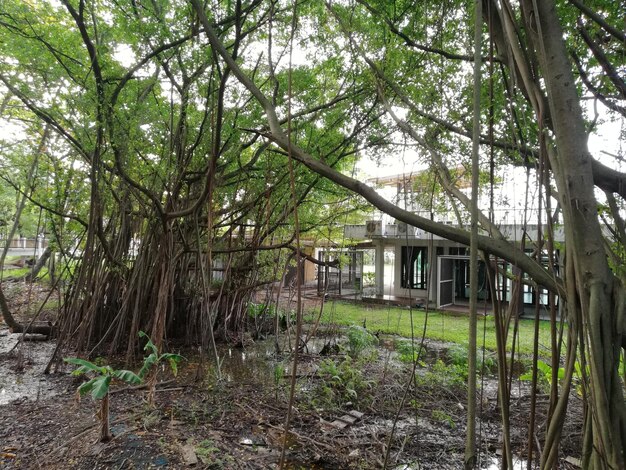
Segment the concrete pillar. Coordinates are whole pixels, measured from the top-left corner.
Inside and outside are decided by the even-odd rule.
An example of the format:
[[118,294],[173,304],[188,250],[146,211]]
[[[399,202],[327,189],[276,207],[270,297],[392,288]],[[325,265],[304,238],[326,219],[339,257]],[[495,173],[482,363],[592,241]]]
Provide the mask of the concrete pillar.
[[384,261],[384,243],[382,240],[374,241],[375,245],[375,273],[376,295],[384,295],[385,280],[384,279],[384,270],[385,266]]
[[427,286],[428,292],[428,301],[437,301],[438,289],[438,257],[436,253],[437,247],[433,245],[431,250],[429,250],[428,257],[429,262],[428,269],[428,275],[429,286]]

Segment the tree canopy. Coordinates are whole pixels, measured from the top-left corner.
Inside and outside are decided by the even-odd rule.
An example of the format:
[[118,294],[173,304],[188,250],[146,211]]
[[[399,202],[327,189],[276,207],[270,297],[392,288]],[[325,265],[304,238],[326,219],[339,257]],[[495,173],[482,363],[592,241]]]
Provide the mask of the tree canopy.
[[[83,256],[74,274],[59,328],[62,341],[72,336],[78,347],[88,349],[105,344],[133,355],[138,330],[146,330],[159,346],[165,336],[184,336],[206,343],[215,332],[227,337],[242,330],[246,303],[257,287],[275,280],[287,259],[300,253],[293,226],[296,210],[301,232],[312,240],[327,237],[370,204],[402,221],[459,243],[471,244],[467,221],[471,199],[461,191],[457,175],[471,166],[475,2],[406,0],[294,1],[231,0],[210,2],[190,1],[37,0],[4,3],[0,15],[0,83],[3,96],[0,119],[21,131],[2,140],[2,218],[11,220],[12,205],[3,201],[23,198],[27,212],[45,212],[46,230],[64,254],[77,247]],[[591,156],[587,140],[602,122],[622,123],[617,139],[624,140],[626,110],[624,1],[484,1],[482,5],[482,46],[480,132],[482,182],[489,191],[507,165],[524,169],[536,179],[535,221],[547,225],[540,239],[514,243],[501,236],[490,207],[482,207],[477,245],[484,255],[507,260],[563,300],[561,314],[567,321],[565,380],[553,386],[550,426],[542,456],[543,468],[553,467],[576,360],[583,364],[587,411],[583,454],[585,468],[621,468],[625,465],[626,409],[619,367],[626,331],[623,273],[626,233],[623,217],[626,176],[620,169],[621,155]],[[433,176],[417,180],[422,196],[440,187],[460,217],[459,226],[450,226],[403,209],[386,200],[356,176],[355,166],[360,157],[396,158],[407,145]],[[527,257],[525,247],[552,253],[554,220],[562,220],[566,241],[562,268],[543,266],[541,256]],[[216,265],[226,275],[215,279]]]

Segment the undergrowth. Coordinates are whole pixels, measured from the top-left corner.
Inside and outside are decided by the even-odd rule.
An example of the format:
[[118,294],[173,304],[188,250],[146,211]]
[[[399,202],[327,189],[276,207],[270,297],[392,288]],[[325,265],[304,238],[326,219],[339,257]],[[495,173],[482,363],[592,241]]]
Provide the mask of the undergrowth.
[[[366,324],[369,331],[402,336],[407,338],[412,337],[421,337],[426,319],[425,310],[396,307],[384,307],[342,302],[333,302],[332,308],[326,307],[320,321],[324,324],[347,325]],[[445,311],[432,311],[428,312],[428,319],[426,327],[426,339],[437,340],[461,344],[467,343],[468,339],[469,323],[467,315],[450,314]],[[532,354],[534,342],[534,320],[519,319],[518,337],[516,341],[516,351],[521,354]],[[497,350],[494,319],[491,315],[484,318],[480,318],[478,324],[478,337],[482,340],[484,336],[484,347],[488,352]],[[549,352],[550,348],[550,323],[546,321],[540,321],[539,328],[539,350]],[[317,317],[316,311],[308,311],[308,318],[312,320]],[[509,335],[507,350],[511,349],[512,335]]]

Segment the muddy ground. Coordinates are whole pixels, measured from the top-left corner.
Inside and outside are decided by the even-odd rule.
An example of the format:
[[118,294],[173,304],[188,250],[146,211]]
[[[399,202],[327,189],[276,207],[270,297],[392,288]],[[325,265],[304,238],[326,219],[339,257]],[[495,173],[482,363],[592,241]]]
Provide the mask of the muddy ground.
[[[251,469],[278,468],[283,448],[286,469],[359,469],[382,468],[387,458],[387,469],[463,469],[465,425],[465,387],[460,379],[463,370],[450,363],[449,345],[429,341],[423,363],[411,380],[411,364],[402,361],[401,340],[391,337],[381,337],[373,347],[352,352],[344,331],[324,331],[304,349],[300,358],[289,432],[285,438],[285,422],[288,408],[292,365],[287,336],[278,339],[281,354],[276,354],[274,337],[252,343],[241,349],[219,345],[220,369],[211,356],[203,358],[194,350],[179,351],[187,357],[177,378],[164,369],[159,370],[153,404],[146,389],[114,384],[111,395],[111,426],[114,438],[106,444],[99,443],[97,404],[89,396],[78,401],[75,391],[84,379],[72,376],[68,366],[46,376],[42,373],[55,346],[53,341],[29,341],[18,344],[19,335],[12,335],[0,322],[0,468],[89,469],[207,468],[212,469]],[[497,381],[489,373],[478,380],[482,385],[479,404],[480,468],[497,469],[500,444],[500,415],[496,397]],[[515,380],[512,389],[511,412],[513,448],[518,456],[525,456],[530,397],[528,382]],[[560,468],[576,468],[564,459],[577,456],[582,419],[579,400],[573,393],[571,410],[565,427]],[[539,394],[539,436],[546,411],[547,395]],[[23,312],[23,290],[10,297],[15,312]],[[399,409],[407,384],[411,383],[403,407]]]

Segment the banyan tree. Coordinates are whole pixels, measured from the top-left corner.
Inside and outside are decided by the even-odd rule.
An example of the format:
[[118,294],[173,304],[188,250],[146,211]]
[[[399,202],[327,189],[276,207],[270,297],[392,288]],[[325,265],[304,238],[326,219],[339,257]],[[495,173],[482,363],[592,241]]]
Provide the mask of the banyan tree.
[[[346,213],[366,202],[403,222],[469,246],[468,214],[471,200],[456,187],[451,169],[469,166],[473,123],[485,190],[494,184],[499,169],[513,165],[535,175],[537,224],[546,224],[539,239],[513,244],[500,233],[487,208],[477,219],[482,231],[474,243],[482,255],[511,262],[530,283],[541,285],[559,299],[560,317],[567,327],[564,341],[559,343],[557,312],[552,311],[553,371],[563,366],[564,380],[553,379],[541,467],[553,468],[574,373],[581,373],[585,413],[583,460],[584,468],[625,468],[626,414],[623,374],[620,370],[626,327],[623,275],[625,230],[623,212],[626,183],[618,158],[601,161],[589,152],[588,138],[601,120],[616,122],[614,140],[623,140],[626,108],[624,8],[620,1],[486,0],[481,2],[396,0],[298,1],[115,1],[61,0],[60,4],[44,1],[5,3],[0,18],[0,79],[14,119],[37,123],[53,135],[54,147],[48,151],[47,192],[34,192],[31,200],[48,212],[55,227],[67,227],[72,236],[58,239],[62,249],[76,248],[77,258],[58,327],[60,339],[85,350],[108,348],[134,354],[138,330],[148,331],[157,344],[172,336],[205,343],[216,335],[232,339],[244,330],[248,303],[254,291],[281,278],[287,264],[302,259],[293,222],[297,212],[300,232],[316,239],[345,222]],[[436,223],[389,202],[357,178],[355,163],[360,155],[398,159],[406,146],[430,170],[460,217],[458,226]],[[541,252],[554,252],[554,222],[561,221],[565,235],[561,270],[543,264]],[[507,359],[500,354],[502,398],[506,396]],[[499,329],[505,348],[508,324]],[[472,102],[482,101],[472,118]]]

